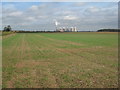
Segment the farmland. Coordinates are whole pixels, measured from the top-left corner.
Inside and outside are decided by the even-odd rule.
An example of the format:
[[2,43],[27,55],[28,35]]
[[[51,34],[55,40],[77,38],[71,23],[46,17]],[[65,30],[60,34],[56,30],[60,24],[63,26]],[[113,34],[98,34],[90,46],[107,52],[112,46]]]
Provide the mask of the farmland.
[[118,35],[117,33],[113,33],[83,32],[80,32],[76,33],[16,33],[8,35],[3,36],[2,45],[2,68],[2,84],[3,88],[73,88],[88,88],[92,87],[95,88],[99,88],[118,87]]

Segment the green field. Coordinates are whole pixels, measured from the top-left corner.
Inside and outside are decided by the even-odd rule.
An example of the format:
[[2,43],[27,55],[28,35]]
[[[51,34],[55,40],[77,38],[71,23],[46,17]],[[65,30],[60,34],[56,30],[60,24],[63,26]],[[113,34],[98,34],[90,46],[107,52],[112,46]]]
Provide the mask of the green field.
[[80,32],[78,33],[19,33],[8,35],[3,36],[2,47],[2,68],[3,73],[2,76],[3,81],[2,79],[3,88],[73,88],[95,88],[93,87],[99,88],[103,88],[118,87],[118,34],[116,33],[110,33],[84,32]]

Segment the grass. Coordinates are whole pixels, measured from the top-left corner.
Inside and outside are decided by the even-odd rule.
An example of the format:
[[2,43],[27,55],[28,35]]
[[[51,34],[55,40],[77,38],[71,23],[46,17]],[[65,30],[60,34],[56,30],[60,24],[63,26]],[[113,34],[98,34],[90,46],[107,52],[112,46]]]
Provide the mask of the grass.
[[5,32],[0,32],[0,37],[2,35],[3,36],[13,34],[15,33],[11,31],[9,32],[7,32],[3,31]]
[[89,87],[98,88],[103,88],[118,87],[118,34],[116,33],[96,33],[94,32],[90,33],[86,33],[80,32],[82,33],[18,33],[10,35],[4,36],[3,37],[3,47],[2,45],[3,52],[2,50],[3,56],[3,88],[73,88],[91,88]]

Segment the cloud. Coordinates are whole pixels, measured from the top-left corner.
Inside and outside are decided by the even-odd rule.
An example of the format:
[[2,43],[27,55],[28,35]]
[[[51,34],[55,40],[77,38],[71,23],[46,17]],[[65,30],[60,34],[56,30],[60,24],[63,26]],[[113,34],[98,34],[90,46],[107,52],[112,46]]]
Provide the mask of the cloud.
[[39,9],[38,6],[34,5],[30,7],[30,10],[35,11]]
[[64,18],[62,19],[67,20],[76,20],[78,18],[76,16],[72,16],[68,15],[69,16],[64,16]]
[[8,15],[10,16],[20,16],[24,13],[20,11],[15,11],[17,12],[13,12]]
[[100,8],[92,6],[90,7],[85,11],[91,13],[96,13],[100,11]]
[[85,2],[76,2],[78,3],[73,3],[72,6],[77,7],[81,7],[87,5],[87,3]]
[[26,17],[26,20],[33,22],[36,21],[35,17],[33,17],[29,16],[31,17]]

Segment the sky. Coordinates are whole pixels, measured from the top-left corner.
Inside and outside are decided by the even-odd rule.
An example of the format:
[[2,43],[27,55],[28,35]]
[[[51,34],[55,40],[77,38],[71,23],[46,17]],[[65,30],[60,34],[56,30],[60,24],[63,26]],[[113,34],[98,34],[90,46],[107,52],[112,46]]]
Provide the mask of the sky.
[[2,2],[36,2],[34,1],[39,2],[119,2],[119,0],[2,0]]
[[[112,28],[118,28],[118,3],[116,2],[3,2],[2,5],[2,23],[3,27],[9,25],[11,25],[12,29],[15,30],[55,30],[55,20],[59,23],[58,26],[59,27],[75,27],[80,31],[94,31],[105,28],[107,29]],[[1,9],[0,11],[1,13]]]

